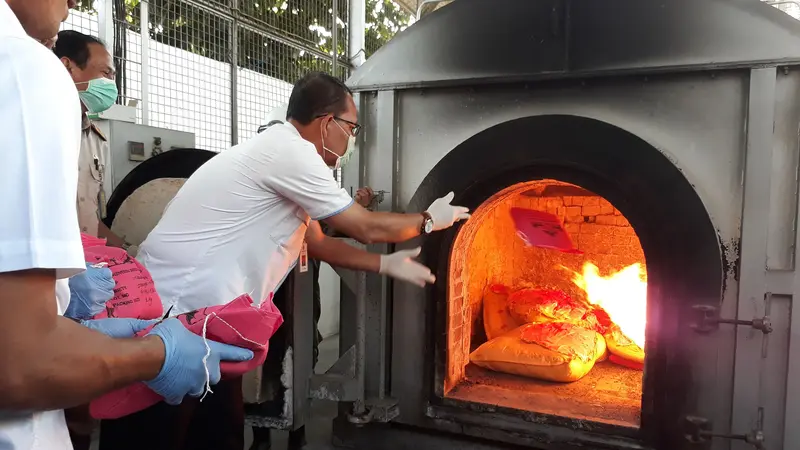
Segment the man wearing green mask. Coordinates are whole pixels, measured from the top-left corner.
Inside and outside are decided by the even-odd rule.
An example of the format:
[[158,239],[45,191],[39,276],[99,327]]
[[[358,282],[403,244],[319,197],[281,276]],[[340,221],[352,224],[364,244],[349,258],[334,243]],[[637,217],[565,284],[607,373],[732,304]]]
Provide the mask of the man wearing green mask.
[[53,50],[69,73],[78,91],[82,108],[82,131],[79,161],[79,175],[77,204],[79,224],[81,232],[98,237],[107,238],[109,245],[126,248],[131,251],[125,241],[111,232],[101,221],[105,216],[106,197],[103,184],[110,181],[111,164],[107,139],[86,115],[99,113],[109,109],[116,101],[118,94],[114,78],[116,73],[112,57],[102,42],[95,37],[71,30],[59,32]]

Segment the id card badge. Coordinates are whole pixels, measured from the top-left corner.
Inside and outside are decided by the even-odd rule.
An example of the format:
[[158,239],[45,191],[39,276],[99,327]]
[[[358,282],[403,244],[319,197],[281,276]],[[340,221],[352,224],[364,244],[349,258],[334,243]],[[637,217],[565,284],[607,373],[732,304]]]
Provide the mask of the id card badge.
[[308,256],[307,245],[304,240],[301,249],[299,258],[300,270],[301,273],[304,273],[308,271]]

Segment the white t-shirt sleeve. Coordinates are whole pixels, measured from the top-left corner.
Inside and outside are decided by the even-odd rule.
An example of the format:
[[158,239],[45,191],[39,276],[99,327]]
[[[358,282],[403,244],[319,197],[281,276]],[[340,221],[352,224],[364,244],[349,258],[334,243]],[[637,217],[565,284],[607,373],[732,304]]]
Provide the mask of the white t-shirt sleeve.
[[290,142],[274,162],[271,179],[271,185],[277,192],[303,208],[312,219],[317,221],[326,219],[336,215],[349,208],[353,204],[353,200],[346,191],[338,186],[331,169],[326,166],[324,162],[315,151],[313,145],[298,137]]
[[76,90],[64,68],[52,53],[31,39],[5,36],[0,39],[0,120],[4,130],[0,135],[0,207],[3,212],[0,222],[0,273],[38,268],[56,269],[58,279],[68,277],[85,269],[77,218],[76,204],[78,167],[77,163],[80,141],[80,106]]

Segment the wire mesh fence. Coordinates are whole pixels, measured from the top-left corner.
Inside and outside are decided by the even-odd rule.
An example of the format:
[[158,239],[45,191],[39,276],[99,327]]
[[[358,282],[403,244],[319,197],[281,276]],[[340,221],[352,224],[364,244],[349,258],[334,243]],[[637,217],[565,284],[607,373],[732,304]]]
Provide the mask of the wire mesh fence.
[[[149,125],[195,133],[197,147],[217,151],[223,150],[252,136],[270,110],[287,102],[294,81],[311,70],[329,72],[344,80],[349,76],[348,52],[349,0],[79,0],[79,4],[62,27],[97,36],[102,34],[98,8],[104,4],[111,5],[106,43],[114,56],[121,104],[135,106],[138,122]],[[408,25],[411,15],[400,9],[392,0],[367,0],[366,42],[372,51]]]
[[68,30],[72,30],[95,36],[99,36],[99,23],[97,13],[93,8],[87,8],[85,9],[79,9],[72,11],[68,18],[62,25],[62,29]]

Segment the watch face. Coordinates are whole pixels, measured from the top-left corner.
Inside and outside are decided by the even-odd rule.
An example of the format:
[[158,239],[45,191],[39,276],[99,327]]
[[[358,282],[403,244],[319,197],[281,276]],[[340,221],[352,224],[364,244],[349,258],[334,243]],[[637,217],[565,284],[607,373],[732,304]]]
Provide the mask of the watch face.
[[431,219],[427,219],[429,220],[426,220],[424,226],[424,230],[426,234],[431,233],[433,228],[433,222]]

